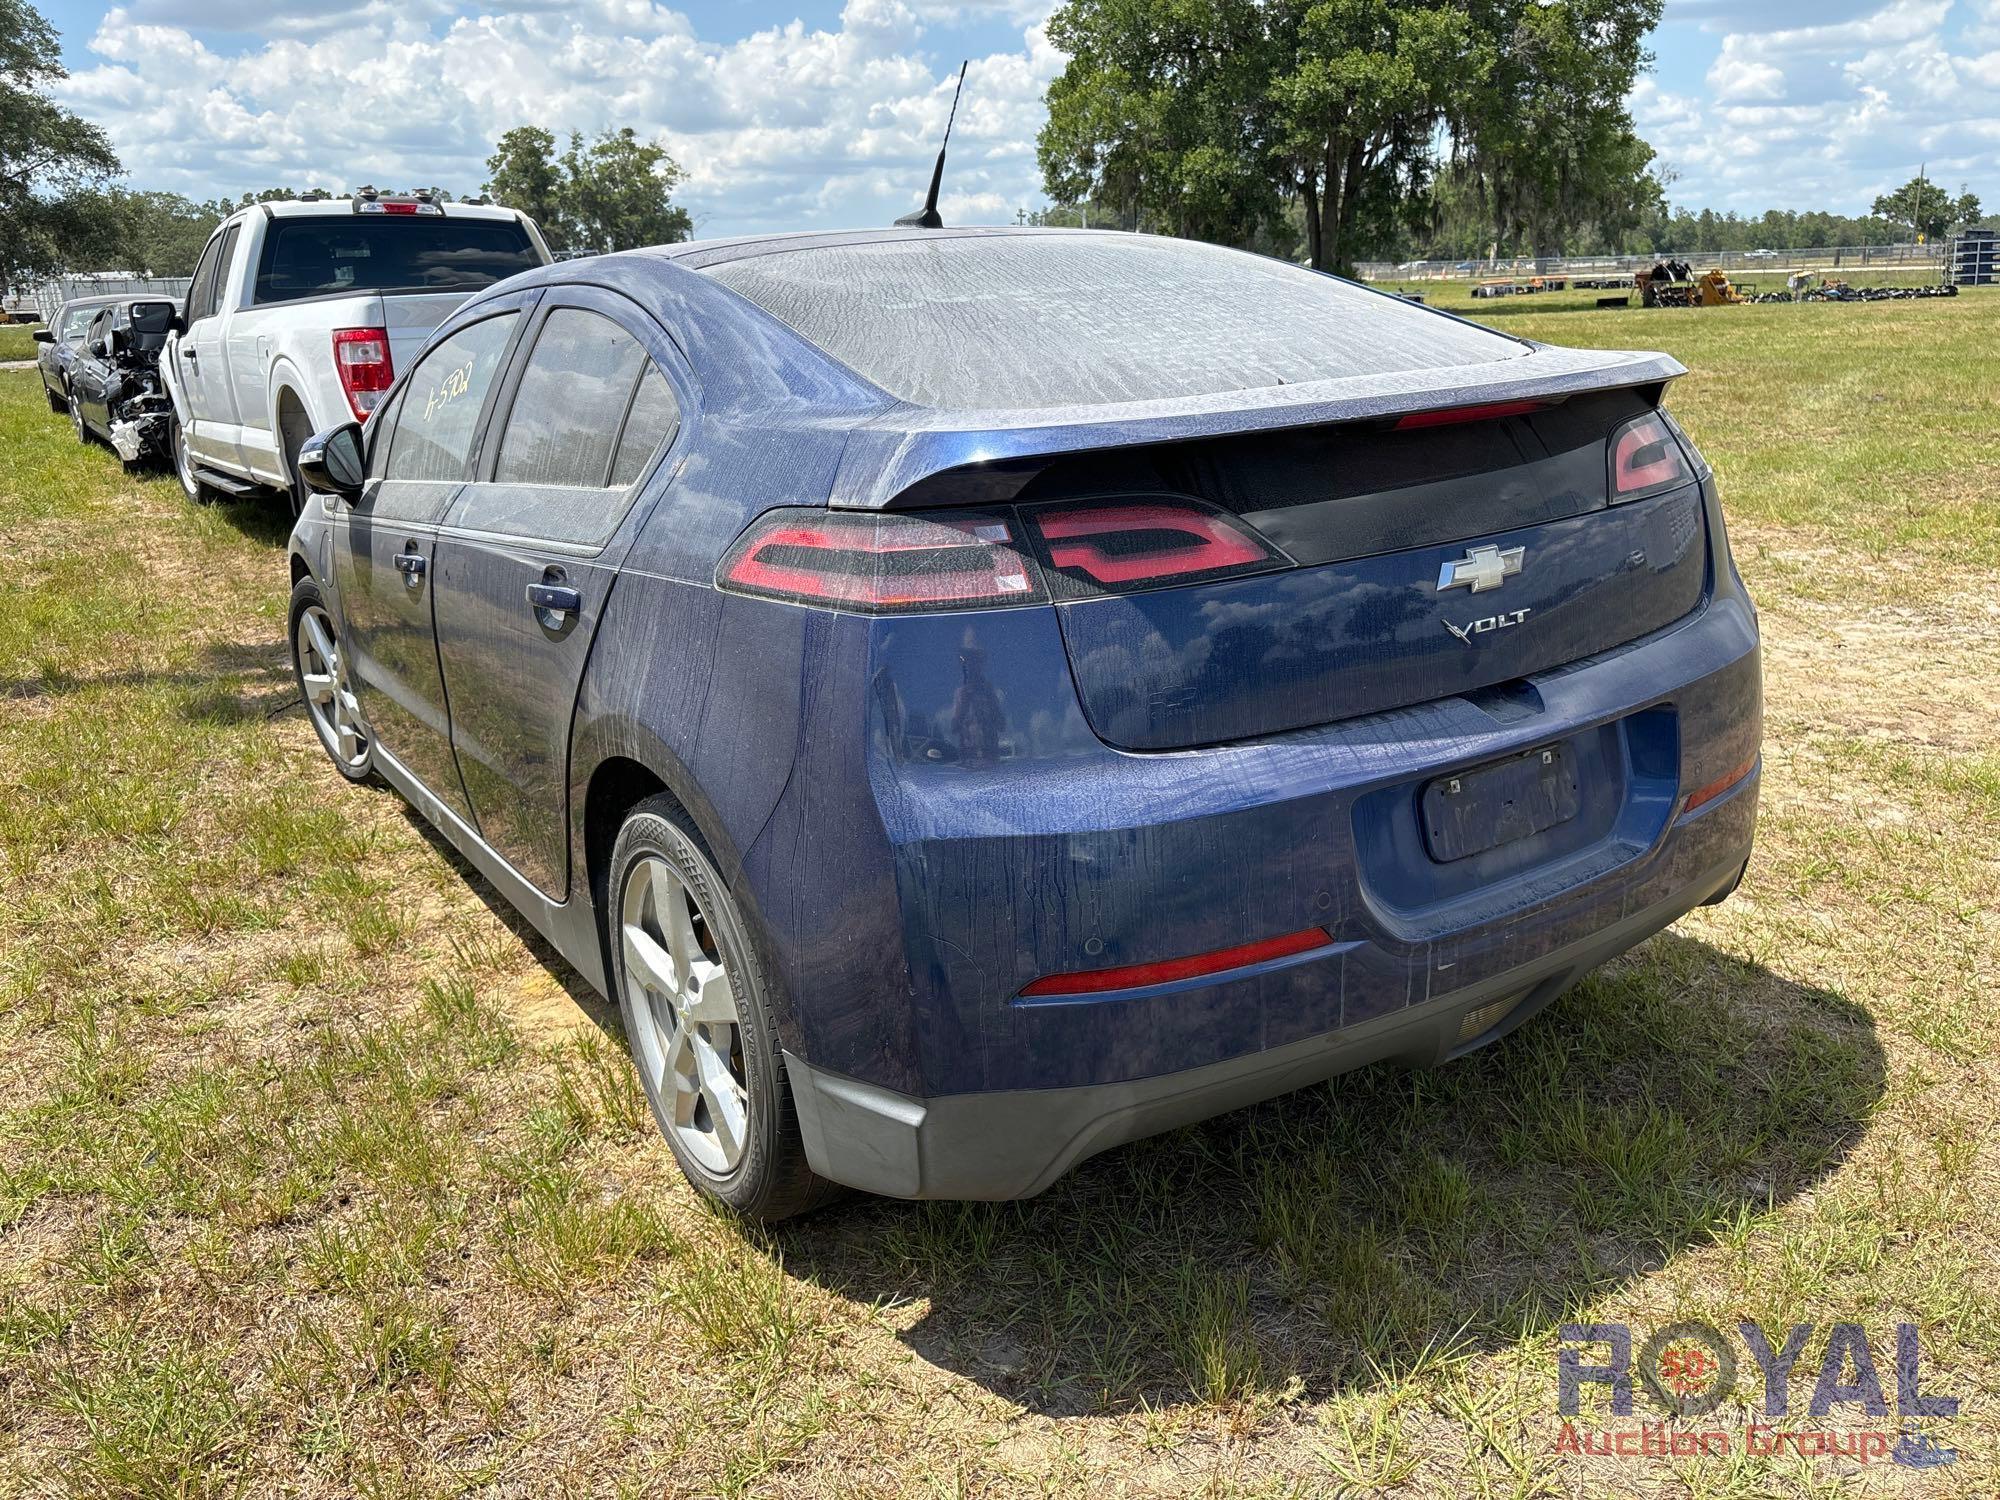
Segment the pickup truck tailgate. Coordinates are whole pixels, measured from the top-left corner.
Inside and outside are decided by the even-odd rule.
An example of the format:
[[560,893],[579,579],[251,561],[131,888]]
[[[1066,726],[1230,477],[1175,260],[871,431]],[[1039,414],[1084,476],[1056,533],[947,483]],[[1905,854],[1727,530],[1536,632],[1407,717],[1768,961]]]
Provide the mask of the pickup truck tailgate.
[[393,370],[399,375],[408,369],[432,332],[472,294],[468,291],[431,293],[386,293],[381,298],[384,314],[384,326],[388,332]]

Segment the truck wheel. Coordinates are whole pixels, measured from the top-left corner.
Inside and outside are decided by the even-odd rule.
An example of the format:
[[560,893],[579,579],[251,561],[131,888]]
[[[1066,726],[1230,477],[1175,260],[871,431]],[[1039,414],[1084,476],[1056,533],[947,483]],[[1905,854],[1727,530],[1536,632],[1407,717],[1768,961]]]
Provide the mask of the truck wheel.
[[181,421],[175,416],[170,418],[168,444],[170,462],[187,499],[194,504],[208,504],[213,497],[212,492],[199,478],[186,443]]
[[303,512],[310,494],[299,474],[298,454],[311,434],[310,424],[305,415],[295,404],[285,401],[280,404],[280,434],[283,451],[284,471],[287,480],[286,491],[292,517],[296,520]]
[[613,848],[605,909],[612,973],[632,1055],[655,1119],[684,1174],[697,1189],[752,1219],[773,1223],[823,1205],[843,1191],[813,1174],[807,1162],[782,1057],[771,993],[743,915],[687,815],[669,795],[642,801],[627,818]]

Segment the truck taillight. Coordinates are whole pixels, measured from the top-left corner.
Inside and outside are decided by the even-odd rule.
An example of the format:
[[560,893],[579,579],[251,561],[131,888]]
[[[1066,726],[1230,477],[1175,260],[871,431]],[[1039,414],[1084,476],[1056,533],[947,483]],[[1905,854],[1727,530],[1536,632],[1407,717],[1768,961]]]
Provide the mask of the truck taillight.
[[332,332],[334,362],[342,386],[356,419],[365,419],[393,383],[394,374],[387,330],[380,327],[337,329]]

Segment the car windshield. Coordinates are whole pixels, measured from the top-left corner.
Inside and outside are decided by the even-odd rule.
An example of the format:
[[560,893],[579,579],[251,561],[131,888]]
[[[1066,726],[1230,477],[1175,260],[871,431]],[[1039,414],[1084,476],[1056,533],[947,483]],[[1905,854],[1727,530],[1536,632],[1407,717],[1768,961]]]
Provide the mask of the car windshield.
[[820,246],[752,256],[707,267],[712,275],[890,394],[920,405],[956,409],[1043,408],[1219,394],[1315,381],[1501,360],[1527,352],[1516,340],[1284,262],[1189,241],[1115,234],[1055,234],[918,237]]
[[398,290],[473,291],[540,264],[524,228],[517,222],[414,215],[362,217],[349,214],[337,217],[281,218],[274,221],[265,243],[255,283],[254,301],[261,304],[339,293]]

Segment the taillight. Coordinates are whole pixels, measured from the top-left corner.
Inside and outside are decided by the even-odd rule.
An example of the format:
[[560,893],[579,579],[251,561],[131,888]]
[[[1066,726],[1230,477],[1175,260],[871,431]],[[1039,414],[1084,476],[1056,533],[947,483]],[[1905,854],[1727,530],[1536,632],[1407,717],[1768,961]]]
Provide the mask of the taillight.
[[950,608],[990,607],[1047,601],[1036,562],[1017,545],[1014,522],[989,513],[903,514],[853,514],[807,509],[778,509],[762,514],[733,546],[718,568],[717,585],[727,590],[869,613]]
[[1610,502],[1619,503],[1691,481],[1694,477],[1689,461],[1663,414],[1654,410],[1621,426],[1613,435],[1610,444]]
[[334,362],[342,388],[357,419],[363,419],[372,411],[392,384],[394,376],[388,334],[384,328],[335,329],[332,334]]
[[1220,578],[1289,565],[1289,560],[1241,521],[1204,505],[1174,498],[1144,497],[1025,509],[1023,513],[1040,538],[1060,597],[1132,590]]
[[1069,601],[1290,567],[1292,561],[1243,522],[1204,504],[1171,497],[1137,497],[1080,503],[1066,502],[996,511],[861,514],[802,508],[773,509],[754,520],[718,566],[717,583],[726,590],[871,613],[972,608]]

